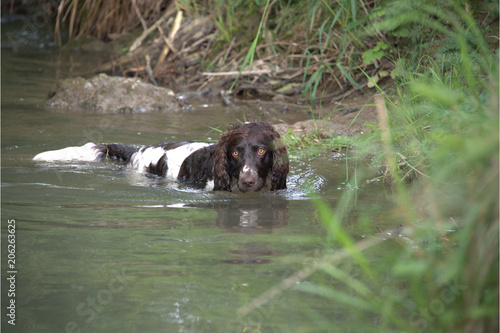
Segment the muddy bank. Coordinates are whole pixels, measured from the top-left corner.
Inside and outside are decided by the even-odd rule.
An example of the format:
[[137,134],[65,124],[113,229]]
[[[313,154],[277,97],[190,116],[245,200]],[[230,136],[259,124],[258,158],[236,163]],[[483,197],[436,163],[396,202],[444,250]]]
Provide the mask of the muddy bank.
[[361,93],[345,100],[341,103],[336,103],[330,106],[324,107],[319,110],[315,119],[310,119],[290,124],[282,123],[274,125],[278,132],[282,135],[289,133],[300,137],[307,136],[314,134],[321,138],[330,137],[338,135],[349,135],[349,136],[362,134],[373,130],[367,125],[376,123],[376,111],[374,107],[369,105],[374,95],[370,93],[361,94]]
[[[78,48],[98,55],[109,50],[105,57],[110,58],[105,64],[96,66],[93,75],[97,75],[88,80],[78,78],[65,80],[56,87],[47,103],[48,107],[55,108],[82,109],[87,112],[110,113],[151,112],[157,111],[176,112],[204,100],[214,101],[224,107],[256,104],[273,115],[271,122],[275,124],[280,134],[291,133],[298,136],[306,136],[314,133],[322,138],[337,135],[355,135],[370,129],[363,124],[376,122],[374,109],[365,106],[375,91],[369,88],[366,74],[371,76],[391,66],[385,59],[363,67],[367,73],[351,73],[350,81],[337,73],[337,67],[322,79],[315,80],[314,89],[318,91],[315,102],[317,106],[311,105],[312,80],[320,71],[315,57],[306,61],[297,44],[280,56],[266,49],[269,57],[260,57],[241,71],[242,61],[249,48],[236,48],[237,41],[221,49],[218,40],[218,30],[211,16],[194,17],[171,7],[143,31],[130,32],[123,37],[104,43],[79,41]],[[66,51],[76,46],[67,45]],[[294,112],[297,116],[289,117]]]
[[[238,105],[255,106],[275,115],[272,121],[279,133],[283,135],[289,133],[300,137],[314,134],[320,137],[330,137],[336,135],[353,135],[360,134],[369,129],[365,124],[375,122],[375,112],[373,108],[366,105],[373,95],[368,93],[363,94],[357,93],[341,102],[332,103],[319,109],[314,110],[314,114],[307,113],[308,106],[273,99],[269,101],[248,98],[242,99],[231,95],[227,95],[217,87],[207,88],[201,92],[182,92],[177,94],[167,88],[159,87],[144,82],[138,78],[130,78],[116,77],[100,74],[87,79],[79,77],[66,79],[57,84],[51,92],[45,106],[51,109],[76,112],[117,113],[168,112],[177,112],[189,108],[190,103],[199,103],[204,100],[219,103],[223,107],[234,107]],[[290,117],[285,115],[296,114],[305,120],[297,121],[290,121]]]

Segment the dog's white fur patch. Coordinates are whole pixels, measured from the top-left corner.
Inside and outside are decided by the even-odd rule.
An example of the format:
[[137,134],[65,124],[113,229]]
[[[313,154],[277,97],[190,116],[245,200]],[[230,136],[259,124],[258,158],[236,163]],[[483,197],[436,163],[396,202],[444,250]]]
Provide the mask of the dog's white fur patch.
[[131,159],[130,166],[135,169],[141,172],[145,171],[150,165],[156,166],[162,157],[166,154],[167,164],[168,168],[166,176],[171,177],[176,179],[179,173],[183,161],[191,154],[197,150],[210,145],[207,143],[188,143],[177,148],[169,150],[165,150],[160,147],[150,147],[139,151],[133,154]]
[[186,158],[194,152],[202,148],[209,146],[211,144],[198,142],[199,143],[190,143],[182,146],[175,149],[169,150],[167,152],[167,158],[168,168],[167,175],[176,179],[179,173],[181,165]]
[[32,160],[39,161],[53,162],[60,161],[69,161],[73,160],[88,161],[96,161],[98,158],[100,153],[95,148],[96,144],[90,142],[82,146],[76,147],[67,147],[62,149],[43,152],[36,155]]
[[156,165],[161,158],[165,155],[165,150],[160,147],[148,147],[150,148],[141,149],[137,152],[132,155],[130,162],[130,167],[139,171],[142,172],[151,164]]
[[[161,147],[150,147],[142,149],[132,155],[129,166],[143,173],[150,165],[156,166],[162,157],[166,155],[168,170],[166,176],[171,177],[176,179],[179,173],[183,161],[191,154],[197,150],[211,145],[208,143],[189,143],[170,150],[166,150]],[[90,142],[82,146],[68,147],[62,149],[43,152],[36,155],[32,160],[49,162],[79,160],[80,161],[98,161],[100,153],[96,148],[94,143]]]

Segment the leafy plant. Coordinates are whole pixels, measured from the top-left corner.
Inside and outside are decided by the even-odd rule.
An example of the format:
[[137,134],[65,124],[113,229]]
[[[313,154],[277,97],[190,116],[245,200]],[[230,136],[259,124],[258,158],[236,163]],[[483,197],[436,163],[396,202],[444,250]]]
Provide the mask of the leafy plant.
[[376,46],[373,48],[366,51],[362,54],[363,63],[365,64],[369,64],[376,60],[380,60],[383,57],[387,55],[387,54],[384,50],[388,49],[388,44],[387,44],[383,42],[378,42]]
[[[382,92],[376,102],[379,124],[371,124],[376,132],[355,141],[353,145],[361,158],[372,156],[373,164],[366,170],[360,170],[353,178],[334,209],[316,198],[319,219],[325,227],[329,241],[324,257],[291,277],[265,295],[269,297],[277,290],[282,292],[294,282],[295,290],[329,298],[336,310],[346,306],[349,316],[366,331],[445,332],[498,332],[499,290],[499,91],[498,50],[491,50],[485,42],[477,22],[462,2],[450,0],[436,4],[432,2],[393,1],[385,9],[385,14],[375,27],[379,31],[393,31],[403,28],[413,31],[415,27],[429,33],[430,42],[435,46],[453,40],[455,46],[444,53],[436,52],[440,47],[416,50],[411,58],[402,53],[396,61],[397,74],[395,90]],[[371,171],[381,165],[386,167],[386,178],[393,182],[394,200],[401,224],[390,235],[382,233],[356,242],[348,235],[346,213],[348,209],[358,205],[357,210],[362,211],[362,204],[355,201],[355,191],[364,173],[368,179]],[[372,216],[359,217],[359,224],[374,226],[377,222]],[[385,260],[375,259],[369,253],[383,250]]]

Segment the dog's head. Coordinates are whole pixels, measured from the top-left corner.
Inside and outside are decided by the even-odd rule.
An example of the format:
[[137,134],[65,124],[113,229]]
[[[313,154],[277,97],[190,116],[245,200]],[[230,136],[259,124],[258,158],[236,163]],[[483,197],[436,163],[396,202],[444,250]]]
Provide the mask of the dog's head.
[[214,190],[231,190],[231,185],[234,180],[241,192],[254,191],[258,191],[262,189],[266,183],[266,179],[270,176],[271,180],[271,190],[286,189],[286,178],[289,171],[289,167],[287,151],[280,138],[280,136],[272,126],[264,123],[246,123],[234,127],[222,136],[217,145],[215,153],[214,170]]

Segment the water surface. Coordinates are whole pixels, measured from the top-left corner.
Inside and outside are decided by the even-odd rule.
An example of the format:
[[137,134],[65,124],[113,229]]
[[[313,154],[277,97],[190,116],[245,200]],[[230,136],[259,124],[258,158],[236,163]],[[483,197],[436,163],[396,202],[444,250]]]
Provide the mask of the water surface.
[[[205,192],[183,187],[168,179],[149,178],[114,163],[37,163],[31,160],[38,152],[89,142],[119,142],[129,144],[149,144],[169,140],[217,140],[219,134],[210,127],[224,128],[246,118],[274,122],[279,120],[292,121],[305,115],[274,113],[255,106],[227,107],[216,101],[201,103],[185,112],[137,114],[111,114],[55,112],[43,107],[49,91],[58,80],[85,72],[95,59],[88,55],[62,56],[56,52],[14,52],[6,47],[2,52],[2,247],[6,247],[6,219],[16,220],[16,285],[17,323],[15,327],[6,324],[5,305],[2,309],[2,326],[6,331],[31,332],[246,332],[309,332],[340,331],[357,324],[349,315],[348,310],[334,306],[328,298],[291,290],[243,319],[236,316],[237,309],[317,258],[327,247],[325,230],[310,199],[310,192],[318,194],[334,208],[345,186],[346,173],[353,168],[346,165],[345,155],[329,151],[314,157],[292,156],[288,190],[278,192],[242,193]],[[357,200],[372,206],[375,215],[388,203],[386,189],[376,182],[360,185]],[[360,229],[355,224],[347,226],[355,238],[361,238]],[[384,228],[388,222],[382,217],[374,230]],[[2,305],[9,301],[3,289]],[[8,276],[3,265],[2,282]],[[357,215],[355,206],[350,214]],[[6,251],[2,248],[4,264]]]

